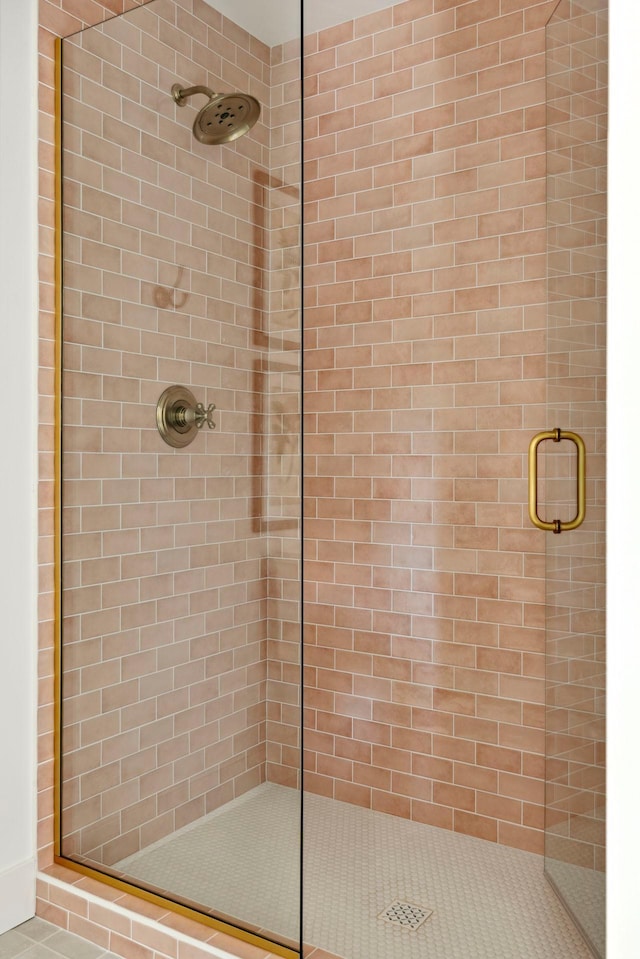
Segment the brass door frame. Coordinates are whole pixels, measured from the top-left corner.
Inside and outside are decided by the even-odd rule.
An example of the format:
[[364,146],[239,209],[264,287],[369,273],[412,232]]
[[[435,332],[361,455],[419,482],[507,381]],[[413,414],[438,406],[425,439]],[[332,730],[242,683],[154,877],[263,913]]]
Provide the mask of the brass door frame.
[[62,349],[63,263],[62,150],[62,37],[55,40],[55,294],[54,449],[54,547],[55,553],[54,576],[54,857],[54,863],[93,879],[171,912],[185,917],[244,942],[257,946],[283,959],[300,959],[301,950],[291,948],[201,911],[194,906],[184,905],[158,893],[149,891],[108,872],[62,856],[62,778],[61,732],[62,712],[62,438]]

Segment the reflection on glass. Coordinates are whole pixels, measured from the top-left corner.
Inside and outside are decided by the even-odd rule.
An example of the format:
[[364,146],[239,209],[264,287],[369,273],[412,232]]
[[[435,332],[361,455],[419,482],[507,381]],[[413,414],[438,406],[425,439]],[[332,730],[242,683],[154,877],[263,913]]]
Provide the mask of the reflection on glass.
[[[545,855],[545,871],[598,956],[605,955],[605,405],[607,100],[607,0],[562,0],[547,27],[548,194],[547,201],[548,267],[548,423],[579,432],[587,445],[587,518],[580,530],[547,537],[547,760]],[[567,519],[575,510],[575,459],[569,443],[566,451],[546,456],[546,502],[563,504]]]

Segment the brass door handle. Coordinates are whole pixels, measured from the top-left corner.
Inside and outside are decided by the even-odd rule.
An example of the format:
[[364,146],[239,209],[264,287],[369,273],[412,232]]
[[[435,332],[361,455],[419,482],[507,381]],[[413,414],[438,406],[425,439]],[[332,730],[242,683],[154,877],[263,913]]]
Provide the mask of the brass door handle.
[[[583,523],[586,513],[586,452],[584,440],[575,432],[555,428],[554,430],[540,432],[533,437],[529,445],[528,462],[529,469],[528,492],[528,505],[530,521],[538,528],[558,534],[562,532],[576,529]],[[550,439],[557,443],[564,439],[569,440],[575,444],[578,456],[577,473],[577,512],[574,518],[567,522],[556,519],[550,522],[542,520],[538,514],[537,481],[537,450],[541,442]]]

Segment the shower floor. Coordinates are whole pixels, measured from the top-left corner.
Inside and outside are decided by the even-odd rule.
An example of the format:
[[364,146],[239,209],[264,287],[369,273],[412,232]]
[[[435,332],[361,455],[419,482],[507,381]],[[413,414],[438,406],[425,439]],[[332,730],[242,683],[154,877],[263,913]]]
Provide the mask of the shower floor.
[[[592,954],[543,876],[542,857],[305,793],[304,828],[304,941],[309,944],[307,955],[314,955],[312,946],[343,959],[524,959],[592,959]],[[117,868],[156,887],[170,889],[188,899],[215,906],[216,910],[293,940],[298,938],[299,908],[299,796],[294,790],[266,783],[205,818],[118,864]],[[378,918],[397,900],[433,913],[415,930]]]
[[548,864],[548,874],[550,878],[563,893],[567,906],[581,922],[585,932],[601,955],[605,955],[606,947],[605,931],[603,919],[603,905],[605,901],[606,881],[604,873],[552,859]]

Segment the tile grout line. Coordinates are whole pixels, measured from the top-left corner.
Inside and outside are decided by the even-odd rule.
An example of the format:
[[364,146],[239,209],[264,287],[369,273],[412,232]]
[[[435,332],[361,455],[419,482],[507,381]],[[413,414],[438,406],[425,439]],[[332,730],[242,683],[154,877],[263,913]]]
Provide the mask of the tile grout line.
[[92,905],[96,905],[113,913],[134,922],[170,936],[178,942],[196,946],[217,959],[238,959],[230,953],[215,946],[189,936],[171,927],[164,927],[158,921],[144,915],[132,911],[114,902],[103,899],[90,892],[39,871],[37,875],[37,880],[64,891],[73,893]]

